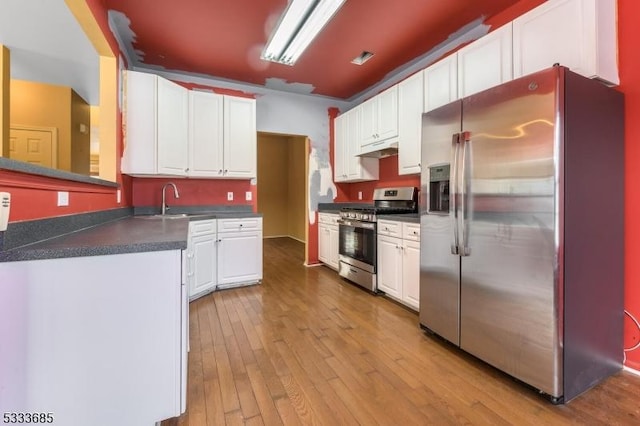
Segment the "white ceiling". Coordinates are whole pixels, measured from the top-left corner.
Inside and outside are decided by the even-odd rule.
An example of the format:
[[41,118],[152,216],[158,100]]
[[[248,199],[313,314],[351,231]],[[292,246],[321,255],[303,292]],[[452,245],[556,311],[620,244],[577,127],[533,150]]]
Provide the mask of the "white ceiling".
[[9,48],[11,61],[11,78],[72,87],[77,93],[91,105],[97,105],[99,101],[99,56],[91,43],[63,0],[0,0],[0,43]]

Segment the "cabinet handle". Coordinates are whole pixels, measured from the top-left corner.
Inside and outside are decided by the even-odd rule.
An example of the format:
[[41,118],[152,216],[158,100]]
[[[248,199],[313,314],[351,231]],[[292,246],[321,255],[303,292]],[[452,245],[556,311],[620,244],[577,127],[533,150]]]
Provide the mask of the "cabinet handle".
[[225,174],[229,172],[228,171],[226,168],[224,171]]
[[188,274],[187,272],[187,276],[191,277],[192,276],[195,274],[193,272],[189,272]]
[[189,168],[185,168],[185,172],[188,172],[189,170]]
[[413,234],[416,235],[419,233],[417,231],[413,231]]
[[219,174],[222,174],[223,170],[221,168],[219,171]]

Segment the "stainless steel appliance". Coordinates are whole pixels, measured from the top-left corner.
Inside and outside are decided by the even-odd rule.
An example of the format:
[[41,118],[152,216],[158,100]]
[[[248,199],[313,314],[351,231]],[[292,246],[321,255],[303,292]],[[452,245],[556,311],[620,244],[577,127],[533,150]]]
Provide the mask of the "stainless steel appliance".
[[377,291],[376,271],[377,255],[377,236],[376,229],[377,216],[381,214],[394,214],[413,213],[417,212],[417,187],[400,187],[396,188],[379,188],[374,190],[373,199],[373,205],[363,205],[347,207],[340,210],[339,231],[339,275],[373,292]]
[[[420,326],[540,391],[556,404],[568,401],[621,368],[623,353],[624,187],[623,95],[616,91],[557,66],[457,101],[423,115],[421,189],[426,195],[421,198],[421,265]],[[449,206],[443,201],[448,179]],[[449,177],[442,171],[443,165],[450,168]]]

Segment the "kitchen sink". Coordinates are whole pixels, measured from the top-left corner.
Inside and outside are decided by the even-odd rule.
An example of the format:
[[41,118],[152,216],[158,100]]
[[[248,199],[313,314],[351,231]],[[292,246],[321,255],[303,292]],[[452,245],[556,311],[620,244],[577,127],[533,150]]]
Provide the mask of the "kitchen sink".
[[184,218],[188,217],[188,215],[183,213],[179,214],[167,214],[141,215],[134,216],[134,218],[139,219],[153,220],[164,219],[175,219]]

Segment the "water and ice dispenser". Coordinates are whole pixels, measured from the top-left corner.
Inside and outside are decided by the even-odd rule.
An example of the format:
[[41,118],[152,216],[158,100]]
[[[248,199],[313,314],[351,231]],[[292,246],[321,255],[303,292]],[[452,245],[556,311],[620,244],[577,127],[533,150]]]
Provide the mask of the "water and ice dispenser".
[[429,205],[428,209],[429,213],[449,214],[450,186],[450,164],[442,164],[435,166],[429,166]]

